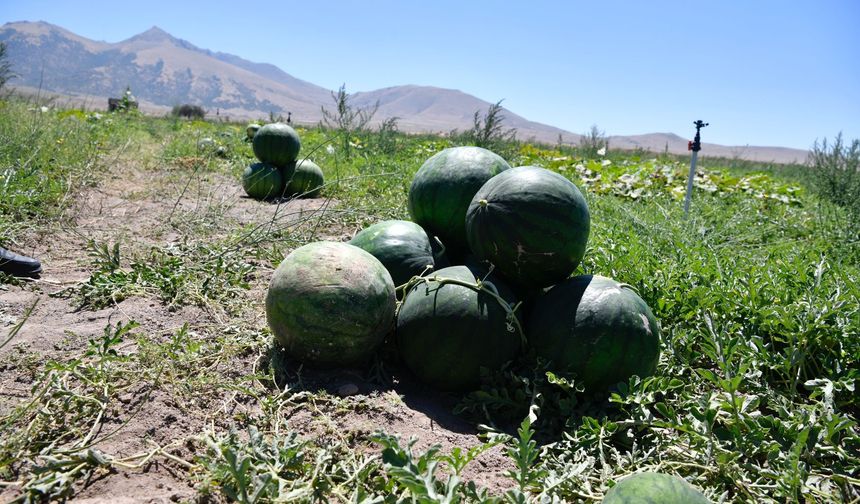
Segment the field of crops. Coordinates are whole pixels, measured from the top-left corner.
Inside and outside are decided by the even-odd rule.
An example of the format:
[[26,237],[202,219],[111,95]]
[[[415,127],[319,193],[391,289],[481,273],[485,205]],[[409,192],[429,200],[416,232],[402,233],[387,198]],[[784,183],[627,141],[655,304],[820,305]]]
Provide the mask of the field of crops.
[[546,362],[527,353],[482,376],[479,389],[451,395],[420,383],[383,346],[365,366],[319,370],[285,357],[267,325],[264,300],[275,268],[290,251],[317,240],[346,242],[367,226],[387,219],[410,219],[406,200],[413,177],[427,159],[467,137],[404,135],[391,127],[354,131],[299,127],[301,154],[322,167],[326,183],[318,197],[259,201],[245,196],[241,174],[255,159],[243,125],[47,107],[11,99],[0,102],[0,245],[43,260],[44,274],[29,282],[0,273],[0,501],[29,502],[73,497],[88,502],[273,502],[598,502],[623,477],[643,470],[681,476],[714,502],[860,502],[860,392],[860,236],[855,215],[820,195],[815,175],[805,167],[766,166],[701,156],[689,219],[682,216],[687,161],[648,153],[617,153],[566,145],[544,146],[501,139],[486,145],[514,166],[537,165],[568,178],[583,192],[591,215],[591,234],[577,274],[603,275],[630,285],[649,306],[661,327],[660,357],[655,375],[618,384],[608,393],[585,392],[575,377],[549,371]]

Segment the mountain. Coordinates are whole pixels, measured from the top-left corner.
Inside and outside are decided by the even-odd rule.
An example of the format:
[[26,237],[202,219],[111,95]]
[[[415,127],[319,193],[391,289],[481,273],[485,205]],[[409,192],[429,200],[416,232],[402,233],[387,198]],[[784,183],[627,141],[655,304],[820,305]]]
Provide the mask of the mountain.
[[119,95],[128,85],[143,104],[167,107],[183,103],[195,103],[227,115],[242,117],[257,117],[289,110],[297,115],[318,118],[321,103],[331,100],[330,91],[295,78],[271,65],[254,63],[235,56],[207,51],[175,37],[156,27],[117,43],[91,41],[48,23],[17,22],[0,26],[0,40],[7,42],[10,61],[19,77],[14,83],[55,92],[107,97]]
[[[377,114],[381,117],[399,117],[398,126],[408,131],[425,131],[448,132],[454,129],[470,129],[474,123],[474,112],[479,111],[485,112],[492,104],[457,90],[426,86],[403,85],[367,92],[359,92],[352,95],[353,103],[361,107],[371,107],[378,101],[379,107]],[[534,138],[539,141],[555,143],[561,134],[565,143],[578,143],[581,136],[561,129],[528,120],[503,108],[504,128],[516,128],[518,137],[523,139]]]
[[[274,65],[249,61],[234,55],[199,48],[156,27],[117,43],[91,40],[46,22],[14,22],[0,26],[0,40],[8,44],[9,61],[18,76],[13,85],[74,97],[90,106],[106,104],[106,97],[120,95],[129,85],[145,110],[163,113],[174,105],[188,103],[204,106],[209,112],[237,119],[258,118],[289,113],[297,123],[314,124],[321,119],[321,107],[333,108],[332,91],[292,76]],[[389,117],[397,117],[400,129],[411,132],[446,132],[471,128],[475,111],[485,112],[492,104],[460,91],[427,86],[404,85],[351,94],[352,103],[362,108],[380,104],[374,119],[378,123]],[[781,162],[804,161],[807,151],[774,147],[729,147],[704,144],[706,155]],[[564,143],[578,143],[581,135],[529,120],[504,109],[505,127],[516,128],[518,138],[555,144],[560,137]],[[610,137],[610,147],[628,149],[640,148],[660,153],[667,147],[673,153],[685,153],[687,140],[672,134],[657,133],[637,136]]]

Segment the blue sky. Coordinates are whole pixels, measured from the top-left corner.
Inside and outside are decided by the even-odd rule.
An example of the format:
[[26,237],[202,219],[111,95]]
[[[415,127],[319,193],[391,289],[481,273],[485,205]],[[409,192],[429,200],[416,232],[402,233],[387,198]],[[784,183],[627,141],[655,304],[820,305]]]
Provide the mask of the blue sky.
[[594,124],[609,134],[624,135],[670,131],[691,138],[695,118],[712,123],[703,133],[703,141],[729,145],[768,145],[809,148],[816,139],[831,138],[841,131],[847,138],[860,138],[860,2],[853,0],[793,1],[557,1],[510,2],[435,0],[431,2],[388,1],[211,1],[83,2],[36,0],[0,0],[0,22],[42,19],[89,38],[117,43],[155,25],[200,47],[235,54],[249,60],[272,63],[297,77],[334,90],[344,82],[351,93],[407,83],[458,89],[492,102],[504,99],[505,107],[527,118],[583,134]]

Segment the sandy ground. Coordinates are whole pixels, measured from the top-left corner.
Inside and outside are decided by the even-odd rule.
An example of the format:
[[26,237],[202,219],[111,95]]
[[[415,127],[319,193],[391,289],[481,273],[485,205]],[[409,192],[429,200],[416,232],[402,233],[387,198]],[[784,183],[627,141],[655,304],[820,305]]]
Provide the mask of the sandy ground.
[[[70,212],[71,222],[31,238],[20,251],[41,258],[45,270],[41,279],[19,286],[0,286],[0,334],[5,335],[35,302],[35,308],[13,341],[0,351],[0,415],[29,397],[34,369],[49,359],[63,360],[82,355],[89,338],[101,336],[106,325],[132,320],[141,324],[137,331],[155,339],[168,337],[185,324],[202,338],[211,337],[226,322],[223,315],[197,306],[167,307],[158,299],[134,296],[106,309],[79,311],[71,299],[50,296],[89,277],[92,272],[86,246],[90,239],[100,243],[122,242],[124,252],[177,244],[197,226],[206,226],[211,236],[227,235],[235,225],[271,222],[273,215],[282,222],[334,205],[326,200],[295,200],[279,206],[247,199],[235,180],[218,173],[196,174],[191,180],[173,170],[151,170],[129,163],[97,186],[80,194]],[[470,447],[480,443],[474,426],[451,414],[454,398],[442,396],[406,380],[384,388],[367,381],[355,372],[337,371],[307,374],[307,386],[330,391],[335,396],[346,388],[358,388],[358,393],[342,399],[339,407],[320,415],[300,406],[286,412],[288,427],[309,438],[337,431],[358,439],[382,428],[405,439],[417,437],[419,449],[438,443],[445,451],[455,446]],[[201,448],[192,440],[208,430],[227,431],[242,409],[251,412],[257,407],[227,394],[213,401],[210,396],[190,403],[177,400],[169,390],[142,385],[128,389],[105,417],[103,430],[120,429],[95,447],[114,457],[126,457],[169,444],[174,456],[191,462]],[[196,500],[195,480],[186,468],[161,456],[138,469],[106,471],[76,485],[75,502],[172,502]],[[502,474],[511,467],[498,446],[482,455],[463,476],[496,490],[511,485]],[[250,309],[232,322],[262,329],[266,325],[262,302],[273,266],[266,265],[256,270],[251,288],[245,293]],[[230,363],[236,376],[252,372],[257,356],[246,356]],[[335,226],[325,231],[330,239],[347,239],[352,231]],[[9,501],[19,494],[14,485],[0,492],[0,501]],[[133,342],[123,342],[120,352],[136,352]]]

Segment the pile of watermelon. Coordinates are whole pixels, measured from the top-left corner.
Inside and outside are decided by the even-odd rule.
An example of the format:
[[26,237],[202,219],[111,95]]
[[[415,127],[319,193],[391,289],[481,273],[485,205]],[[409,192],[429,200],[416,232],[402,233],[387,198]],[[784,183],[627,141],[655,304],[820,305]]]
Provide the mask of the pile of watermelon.
[[259,162],[249,165],[244,171],[242,177],[243,188],[249,197],[260,200],[266,200],[284,197],[318,197],[324,182],[322,169],[309,159],[297,159],[302,145],[298,133],[289,125],[281,123],[272,123],[261,126],[254,124],[249,124],[246,129],[247,137],[252,144],[253,151]]
[[[477,146],[448,148],[427,159],[414,177],[408,193],[408,208],[412,221],[396,220],[378,222],[357,233],[349,243],[314,242],[298,249],[285,258],[275,272],[266,300],[267,318],[276,340],[290,356],[312,366],[341,366],[365,363],[388,337],[395,345],[401,361],[418,380],[439,390],[465,392],[479,387],[482,368],[493,371],[527,351],[549,362],[552,369],[569,374],[589,392],[604,392],[635,375],[642,377],[655,373],[659,352],[660,327],[648,306],[630,286],[598,275],[572,276],[585,254],[591,226],[587,202],[575,184],[559,174],[536,166],[511,167],[502,157]],[[254,138],[255,148],[263,127]]]

